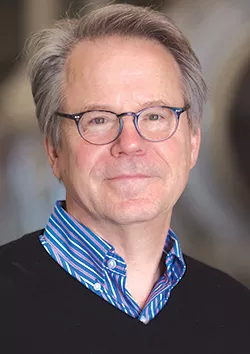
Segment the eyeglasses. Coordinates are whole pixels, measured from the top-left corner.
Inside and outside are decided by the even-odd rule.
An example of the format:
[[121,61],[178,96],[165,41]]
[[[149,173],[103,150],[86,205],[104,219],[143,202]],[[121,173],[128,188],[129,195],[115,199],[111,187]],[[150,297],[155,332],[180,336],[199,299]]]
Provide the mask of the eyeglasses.
[[138,113],[130,112],[126,112],[119,114],[117,114],[111,111],[101,110],[91,110],[74,114],[69,114],[58,112],[54,112],[58,116],[74,120],[77,126],[79,133],[84,140],[92,144],[99,145],[106,145],[116,140],[121,135],[123,127],[123,118],[126,116],[132,116],[134,125],[139,135],[144,139],[153,142],[160,142],[168,139],[174,135],[178,127],[180,115],[191,107],[187,106],[181,108],[165,106],[158,106],[142,109]]

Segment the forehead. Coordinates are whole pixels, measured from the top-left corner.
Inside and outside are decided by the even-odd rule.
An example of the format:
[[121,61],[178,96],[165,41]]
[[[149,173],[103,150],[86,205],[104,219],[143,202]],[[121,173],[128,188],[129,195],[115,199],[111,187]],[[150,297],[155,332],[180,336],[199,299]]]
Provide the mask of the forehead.
[[116,102],[119,100],[132,100],[139,104],[146,100],[150,101],[155,100],[169,101],[173,105],[180,105],[182,96],[181,73],[178,65],[172,55],[163,45],[156,41],[139,38],[108,37],[108,38],[93,40],[85,40],[77,44],[74,48],[67,62],[65,74],[65,80],[66,100],[68,105],[78,104],[77,99],[80,95],[83,101],[87,99],[95,103],[105,101],[108,103],[112,101]]

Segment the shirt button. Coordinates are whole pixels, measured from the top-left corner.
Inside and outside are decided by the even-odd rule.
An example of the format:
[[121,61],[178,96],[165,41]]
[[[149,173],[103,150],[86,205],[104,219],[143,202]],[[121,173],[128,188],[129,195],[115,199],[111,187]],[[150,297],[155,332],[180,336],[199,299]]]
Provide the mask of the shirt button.
[[94,284],[94,288],[97,292],[98,291],[101,289],[101,284],[97,282]]
[[145,324],[147,323],[147,320],[145,316],[141,316],[140,319],[141,322]]
[[109,269],[111,270],[115,268],[116,266],[117,265],[115,260],[113,259],[109,259],[107,263]]

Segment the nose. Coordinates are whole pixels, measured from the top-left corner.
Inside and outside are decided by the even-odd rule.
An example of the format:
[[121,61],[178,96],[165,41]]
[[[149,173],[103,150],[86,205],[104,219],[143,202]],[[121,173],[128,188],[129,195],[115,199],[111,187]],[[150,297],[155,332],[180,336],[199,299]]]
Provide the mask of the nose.
[[111,148],[111,152],[114,157],[117,157],[125,155],[141,155],[145,154],[146,150],[146,145],[147,141],[140,136],[136,129],[134,122],[134,118],[132,115],[122,116],[123,124],[123,128],[121,133],[117,140],[114,141]]

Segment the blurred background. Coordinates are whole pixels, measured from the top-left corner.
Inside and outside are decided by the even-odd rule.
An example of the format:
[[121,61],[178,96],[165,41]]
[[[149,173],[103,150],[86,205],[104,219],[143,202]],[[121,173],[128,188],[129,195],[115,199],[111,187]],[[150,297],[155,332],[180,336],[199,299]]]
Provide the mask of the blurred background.
[[[202,145],[198,164],[193,170],[186,190],[175,208],[172,227],[181,239],[184,252],[200,260],[223,270],[250,287],[250,110],[250,0],[177,0],[145,1],[125,1],[141,5],[153,5],[173,18],[189,39],[201,62],[210,91],[202,125]],[[43,142],[37,126],[30,89],[25,70],[25,65],[22,55],[22,49],[27,38],[35,31],[62,17],[66,13],[73,15],[85,5],[85,12],[106,1],[38,0],[0,0],[0,192],[0,245],[18,238],[25,233],[44,227],[55,200],[64,198],[64,189],[52,175],[43,148]]]

